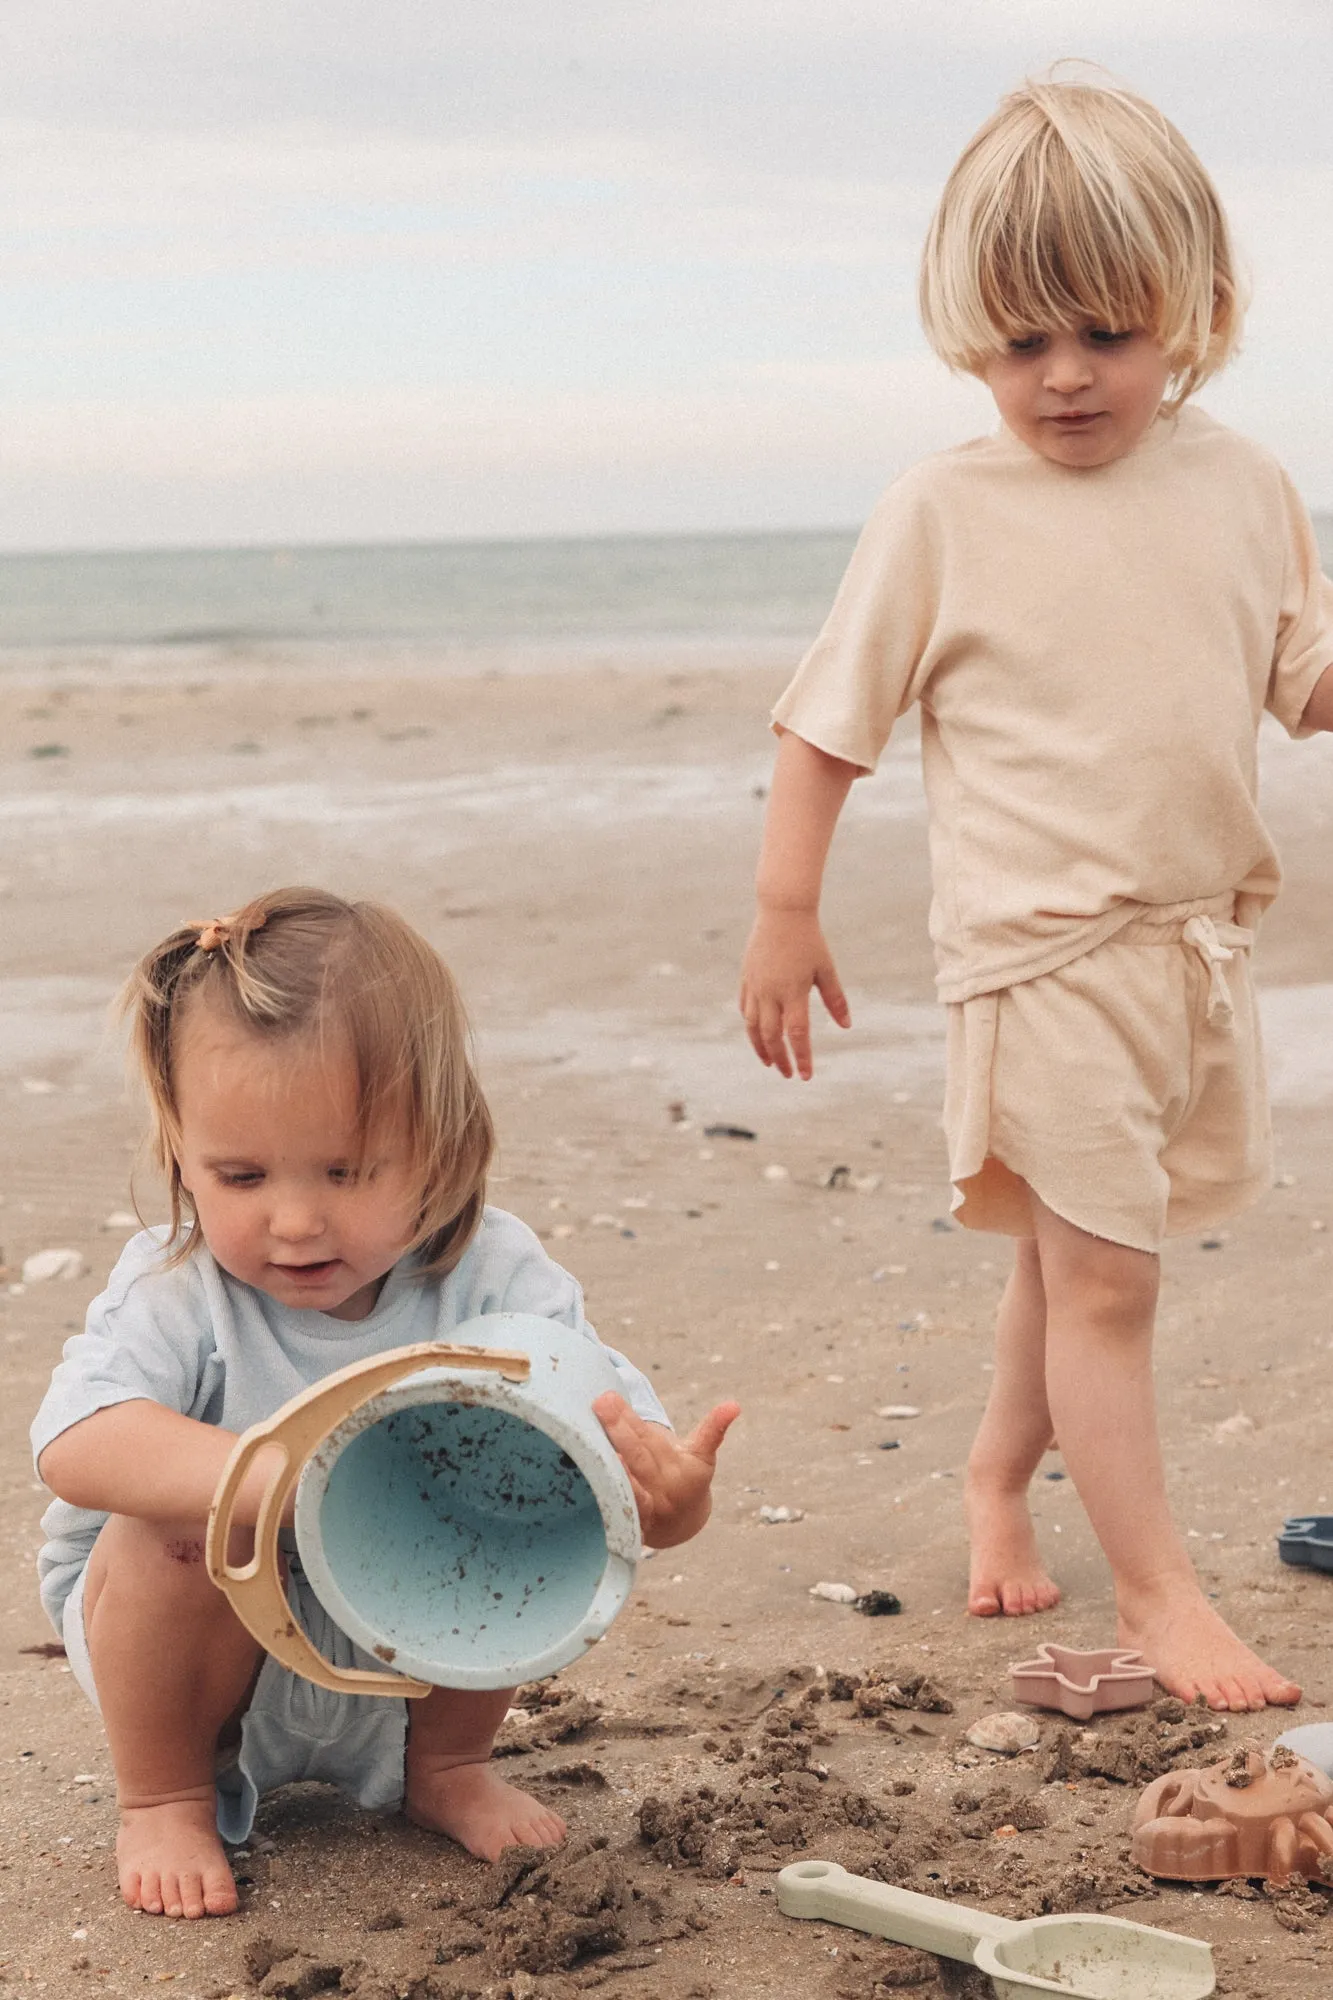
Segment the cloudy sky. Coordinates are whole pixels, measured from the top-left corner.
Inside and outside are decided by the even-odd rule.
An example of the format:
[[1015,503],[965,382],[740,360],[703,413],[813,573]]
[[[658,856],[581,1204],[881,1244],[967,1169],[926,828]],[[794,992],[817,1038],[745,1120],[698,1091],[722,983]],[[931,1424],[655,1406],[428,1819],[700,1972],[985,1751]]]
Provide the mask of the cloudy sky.
[[887,478],[913,457],[987,425],[985,392],[949,377],[927,352],[913,314],[916,252],[940,182],[961,145],[1007,87],[1063,55],[1097,60],[1158,101],[1203,154],[1229,207],[1256,291],[1244,355],[1202,400],[1279,452],[1312,504],[1333,507],[1333,7],[1328,0],[570,0],[284,0],[6,0],[0,18],[0,549],[339,541],[855,524]]

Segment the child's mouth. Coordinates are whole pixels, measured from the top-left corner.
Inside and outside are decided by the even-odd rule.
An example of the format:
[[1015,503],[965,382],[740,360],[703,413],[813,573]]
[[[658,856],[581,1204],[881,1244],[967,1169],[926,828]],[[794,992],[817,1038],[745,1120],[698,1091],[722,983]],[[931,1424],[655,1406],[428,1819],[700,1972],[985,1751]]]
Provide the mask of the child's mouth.
[[306,1283],[317,1283],[331,1276],[338,1267],[338,1260],[332,1259],[306,1264],[279,1264],[275,1266],[290,1281],[297,1284]]

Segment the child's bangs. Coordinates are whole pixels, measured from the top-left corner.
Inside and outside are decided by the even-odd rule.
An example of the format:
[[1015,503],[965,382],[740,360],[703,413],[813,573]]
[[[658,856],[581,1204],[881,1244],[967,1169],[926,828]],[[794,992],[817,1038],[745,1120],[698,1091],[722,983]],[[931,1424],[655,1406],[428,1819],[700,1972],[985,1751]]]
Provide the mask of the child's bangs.
[[979,246],[975,324],[978,358],[1032,332],[1093,322],[1115,332],[1141,326],[1160,339],[1163,334],[1163,302],[1160,291],[1143,282],[1144,261],[1118,256],[1100,231],[1078,227],[1086,218],[1062,214],[1049,202],[1030,217],[1014,214],[1001,219],[991,242]]

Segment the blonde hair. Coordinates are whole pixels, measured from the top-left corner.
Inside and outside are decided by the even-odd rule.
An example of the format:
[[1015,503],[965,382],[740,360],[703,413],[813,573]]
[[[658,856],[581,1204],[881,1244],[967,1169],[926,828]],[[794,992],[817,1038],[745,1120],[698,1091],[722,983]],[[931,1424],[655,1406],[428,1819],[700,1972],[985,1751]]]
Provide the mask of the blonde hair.
[[1118,331],[1142,327],[1159,342],[1172,368],[1168,409],[1175,409],[1230,357],[1239,339],[1244,308],[1226,219],[1215,189],[1195,154],[1175,127],[1147,101],[1114,84],[1037,80],[1010,94],[968,144],[946,183],[928,233],[920,273],[920,311],[930,345],[951,368],[977,374],[1014,338],[1091,319]]
[[154,1155],[169,1183],[173,1240],[170,1262],[184,1261],[203,1239],[179,1166],[181,1135],[176,1074],[183,1021],[202,1005],[267,1041],[303,1040],[349,1048],[356,1075],[358,1134],[363,1145],[390,1126],[405,1137],[409,1164],[422,1190],[415,1249],[421,1274],[442,1274],[456,1266],[481,1219],[494,1135],[490,1113],[473,1069],[467,1020],[453,977],[434,949],[393,911],[372,902],[350,903],[324,891],[295,887],[262,894],[226,919],[181,926],[140,960],[119,999],[131,1023],[131,1055],[148,1093]]

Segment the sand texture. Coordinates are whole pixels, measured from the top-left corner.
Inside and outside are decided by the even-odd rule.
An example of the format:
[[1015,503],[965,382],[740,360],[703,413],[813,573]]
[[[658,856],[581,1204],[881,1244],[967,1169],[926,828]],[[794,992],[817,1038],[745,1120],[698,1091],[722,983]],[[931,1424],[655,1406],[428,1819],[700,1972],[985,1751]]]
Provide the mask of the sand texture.
[[[1010,1914],[1104,1908],[1210,1939],[1226,1995],[1313,1997],[1333,1981],[1329,1891],[1232,1884],[1228,1893],[1153,1885],[1128,1860],[1133,1804],[1149,1779],[1326,1713],[1333,1577],[1280,1566],[1274,1541],[1285,1515],[1333,1511],[1330,1433],[1333,942],[1327,872],[1333,745],[1265,738],[1265,799],[1290,877],[1259,947],[1282,1181],[1262,1205],[1212,1238],[1179,1240],[1166,1253],[1158,1367],[1168,1478],[1209,1592],[1242,1635],[1306,1685],[1302,1710],[1222,1722],[1169,1703],[1080,1726],[1046,1715],[1036,1749],[1006,1758],[964,1741],[979,1716],[1013,1707],[1006,1671],[1046,1637],[1079,1648],[1115,1642],[1107,1571],[1057,1457],[1034,1485],[1040,1539],[1067,1596],[1057,1613],[1019,1623],[967,1621],[960,1477],[982,1399],[1006,1244],[951,1227],[938,1128],[944,1024],[932,998],[924,827],[911,731],[854,799],[835,849],[826,923],[853,1001],[853,1032],[822,1031],[812,1085],[782,1084],[748,1054],[734,1002],[770,753],[762,719],[790,661],[667,653],[547,660],[230,654],[200,649],[6,663],[0,676],[0,1200],[4,1591],[0,1612],[0,1992],[131,1995],[160,1984],[184,1996],[354,1994],[363,1999],[846,2000],[982,1992],[970,1973],[854,1933],[779,1916],[773,1873],[801,1854]],[[580,1668],[527,1695],[505,1732],[506,1770],[568,1817],[572,1840],[557,1857],[517,1850],[492,1870],[388,1814],[366,1815],[317,1786],[273,1795],[239,1861],[240,1916],[188,1926],[126,1913],[115,1894],[111,1773],[98,1721],[50,1645],[32,1574],[42,1504],[25,1431],[57,1355],[125,1240],[138,1128],[104,1010],[133,956],[180,919],[216,915],[262,887],[301,880],[392,900],[439,945],[463,981],[503,1142],[492,1198],[526,1218],[585,1285],[593,1322],[648,1369],[680,1426],[731,1393],[743,1402],[704,1537],[643,1564],[630,1606]],[[876,1619],[809,1594],[823,1580],[897,1595],[902,1612]],[[24,1259],[49,1248],[77,1251],[84,1274],[21,1285]],[[138,1174],[144,1212],[160,1214],[150,1176]]]

